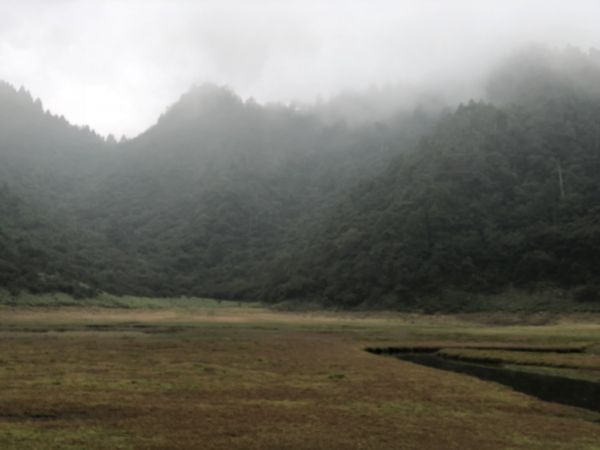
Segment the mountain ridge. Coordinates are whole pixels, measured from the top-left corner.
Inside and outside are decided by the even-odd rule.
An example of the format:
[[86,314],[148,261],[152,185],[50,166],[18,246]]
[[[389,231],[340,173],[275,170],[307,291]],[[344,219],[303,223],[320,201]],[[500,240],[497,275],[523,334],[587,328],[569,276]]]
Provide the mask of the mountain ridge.
[[[360,124],[323,120],[318,110],[245,101],[227,88],[205,84],[188,91],[158,119],[157,123],[137,137],[118,143],[44,112],[40,102],[6,84],[0,85],[0,94],[19,101],[0,103],[0,117],[10,117],[15,126],[0,125],[0,244],[0,285],[12,290],[63,291],[82,297],[100,292],[160,296],[187,295],[279,301],[316,302],[333,307],[373,307],[412,308],[423,296],[435,298],[445,292],[495,293],[518,286],[525,289],[560,288],[594,301],[598,296],[600,281],[593,268],[600,264],[600,188],[596,177],[600,148],[600,66],[596,53],[534,49],[516,56],[497,71],[489,83],[496,103],[470,101],[454,109],[404,112]],[[569,70],[556,71],[569,62]]]

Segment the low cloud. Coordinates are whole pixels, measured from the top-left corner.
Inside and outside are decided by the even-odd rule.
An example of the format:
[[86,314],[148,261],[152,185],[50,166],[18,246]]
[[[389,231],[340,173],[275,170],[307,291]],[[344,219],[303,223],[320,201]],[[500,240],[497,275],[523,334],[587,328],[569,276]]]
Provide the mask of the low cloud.
[[261,101],[312,101],[318,96],[327,97],[346,89],[366,89],[370,86],[393,83],[414,86],[457,82],[473,83],[498,59],[520,45],[537,42],[553,46],[575,45],[583,48],[600,47],[600,30],[596,23],[600,13],[600,5],[592,1],[409,1],[238,1],[169,1],[165,0],[97,1],[26,1],[0,5],[0,78],[18,86],[23,85],[43,100],[46,107],[78,124],[88,124],[101,133],[135,135],[151,125],[165,108],[193,84],[212,82],[229,85],[244,97],[252,96]]

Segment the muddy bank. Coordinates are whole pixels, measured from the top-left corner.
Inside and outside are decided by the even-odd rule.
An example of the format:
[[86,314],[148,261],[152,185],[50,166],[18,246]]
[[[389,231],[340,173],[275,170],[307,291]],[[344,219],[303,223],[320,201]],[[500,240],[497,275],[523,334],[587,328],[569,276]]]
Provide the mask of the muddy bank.
[[[540,374],[505,368],[498,364],[491,363],[487,364],[467,362],[447,359],[437,354],[442,348],[423,346],[425,347],[402,347],[370,348],[366,350],[375,354],[394,356],[402,360],[442,370],[446,370],[469,375],[485,380],[500,383],[519,391],[546,401],[554,402],[589,409],[600,413],[600,383],[557,376]],[[502,350],[509,350],[503,346]],[[526,351],[519,347],[519,351]],[[568,352],[575,352],[574,348]],[[492,349],[499,349],[497,346]],[[474,347],[480,349],[484,347]],[[527,351],[532,351],[530,347]]]

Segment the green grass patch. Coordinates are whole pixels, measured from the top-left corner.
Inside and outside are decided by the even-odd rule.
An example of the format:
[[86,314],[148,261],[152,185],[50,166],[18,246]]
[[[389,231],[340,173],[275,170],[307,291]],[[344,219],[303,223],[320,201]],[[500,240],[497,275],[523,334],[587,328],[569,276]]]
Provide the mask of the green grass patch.
[[257,302],[244,302],[193,297],[154,298],[131,296],[119,296],[103,293],[93,297],[81,299],[77,299],[67,294],[57,293],[33,294],[23,291],[14,296],[4,289],[0,289],[0,305],[9,307],[38,308],[78,307],[95,308],[140,309],[160,310],[165,309],[207,309],[207,314],[214,315],[216,310],[227,308],[251,308],[262,306]]
[[130,434],[121,430],[95,426],[88,427],[84,426],[78,427],[49,427],[41,428],[33,425],[15,424],[1,424],[0,429],[0,448],[7,450],[49,449],[54,450],[80,450],[84,449],[95,450],[125,450],[134,449]]

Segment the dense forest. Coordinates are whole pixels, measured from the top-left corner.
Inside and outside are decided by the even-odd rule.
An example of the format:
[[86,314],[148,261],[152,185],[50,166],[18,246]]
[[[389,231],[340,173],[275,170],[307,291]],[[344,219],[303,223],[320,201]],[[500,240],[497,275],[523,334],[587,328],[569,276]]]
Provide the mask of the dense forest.
[[530,290],[558,287],[584,302],[600,302],[600,51],[530,49],[515,54],[489,74],[486,97],[444,107],[432,101],[386,108],[386,114],[347,114],[370,104],[367,98],[357,97],[312,105],[261,104],[241,98],[227,88],[211,85],[195,86],[166,111],[152,128],[130,140],[103,139],[88,128],[76,127],[50,113],[26,91],[0,82],[0,285],[13,293],[62,291],[82,298],[102,292],[156,296],[202,296],[269,301],[309,301],[332,307],[409,308],[424,297],[436,298],[446,292],[495,294],[515,287]]

